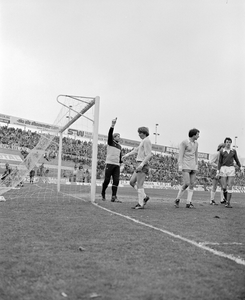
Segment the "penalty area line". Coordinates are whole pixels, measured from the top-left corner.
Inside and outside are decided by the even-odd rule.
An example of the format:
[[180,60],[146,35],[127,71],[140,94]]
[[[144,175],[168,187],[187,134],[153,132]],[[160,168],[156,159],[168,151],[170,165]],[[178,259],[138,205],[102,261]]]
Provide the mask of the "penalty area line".
[[161,232],[166,234],[176,239],[178,239],[188,243],[201,249],[204,250],[208,251],[215,255],[231,260],[237,263],[238,264],[245,266],[245,260],[239,257],[229,254],[227,254],[221,251],[215,250],[211,248],[206,246],[205,244],[196,242],[194,241],[168,231],[143,222],[135,219],[129,216],[118,213],[110,210],[99,205],[98,203],[92,202],[93,205],[106,211],[119,216],[127,219],[133,222]]

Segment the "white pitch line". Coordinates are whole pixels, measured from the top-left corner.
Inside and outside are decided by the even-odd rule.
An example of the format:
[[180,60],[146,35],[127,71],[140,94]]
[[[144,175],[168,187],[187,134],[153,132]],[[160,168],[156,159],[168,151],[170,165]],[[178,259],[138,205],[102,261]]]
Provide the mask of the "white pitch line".
[[237,263],[238,264],[245,266],[245,260],[239,257],[236,257],[230,254],[227,254],[221,251],[218,251],[204,245],[204,244],[196,242],[191,240],[175,234],[169,231],[162,229],[156,227],[151,225],[135,219],[129,216],[124,215],[110,210],[99,205],[98,203],[92,202],[94,205],[106,211],[122,217],[141,225],[145,226],[150,228],[161,232],[171,236],[177,239],[179,239],[183,241],[193,245],[204,250],[208,251],[214,254],[215,255],[229,259]]
[[234,242],[228,243],[224,243],[210,242],[201,242],[198,244],[203,245],[222,245],[220,246],[225,245],[244,245],[241,243]]

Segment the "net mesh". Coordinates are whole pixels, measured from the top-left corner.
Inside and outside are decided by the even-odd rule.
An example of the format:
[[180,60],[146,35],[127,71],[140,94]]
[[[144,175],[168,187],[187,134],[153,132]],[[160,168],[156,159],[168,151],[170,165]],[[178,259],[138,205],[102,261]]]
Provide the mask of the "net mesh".
[[55,127],[58,127],[60,132],[65,128],[62,134],[62,143],[60,167],[61,167],[60,188],[57,192],[58,175],[59,159],[60,135],[58,131],[42,133],[38,133],[38,141],[34,147],[17,167],[6,169],[2,177],[0,184],[0,193],[2,200],[15,199],[24,200],[28,198],[39,199],[44,198],[51,201],[71,200],[77,198],[85,200],[89,200],[91,189],[92,142],[94,113],[93,98],[89,98],[73,96],[60,96],[56,99],[61,103],[60,110],[54,123]]

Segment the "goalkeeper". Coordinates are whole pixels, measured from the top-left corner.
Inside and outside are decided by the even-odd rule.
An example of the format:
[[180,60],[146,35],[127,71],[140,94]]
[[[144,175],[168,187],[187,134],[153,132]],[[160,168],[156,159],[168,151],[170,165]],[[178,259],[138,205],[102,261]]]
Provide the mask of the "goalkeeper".
[[122,162],[122,155],[121,150],[122,148],[120,144],[119,145],[120,139],[120,134],[118,133],[113,133],[115,124],[116,124],[117,118],[116,118],[112,120],[112,122],[111,127],[110,127],[108,135],[107,150],[106,162],[105,171],[105,176],[104,181],[102,185],[102,193],[101,191],[102,200],[106,200],[105,193],[106,195],[106,190],[110,182],[111,176],[113,181],[112,184],[112,193],[111,202],[122,202],[117,199],[117,192],[119,183],[120,173],[120,166]]

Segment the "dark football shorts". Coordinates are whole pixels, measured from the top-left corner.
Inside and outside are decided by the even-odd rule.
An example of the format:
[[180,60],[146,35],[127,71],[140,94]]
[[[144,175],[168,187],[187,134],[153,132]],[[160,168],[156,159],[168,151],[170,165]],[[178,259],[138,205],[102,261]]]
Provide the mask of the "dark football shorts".
[[149,173],[149,165],[147,164],[144,165],[141,171],[136,171],[136,169],[140,164],[142,162],[137,162],[136,167],[135,165],[135,169],[136,173],[141,172],[146,174],[147,176]]

